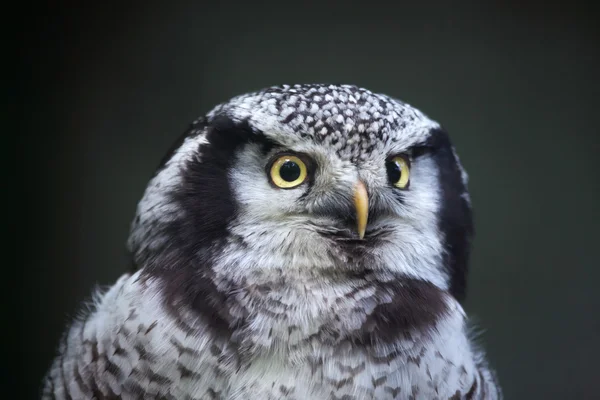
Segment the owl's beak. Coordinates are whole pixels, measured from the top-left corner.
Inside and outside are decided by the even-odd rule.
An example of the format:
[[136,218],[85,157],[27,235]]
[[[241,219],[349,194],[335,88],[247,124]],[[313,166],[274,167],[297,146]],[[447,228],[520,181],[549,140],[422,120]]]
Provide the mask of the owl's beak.
[[362,181],[359,181],[356,185],[354,189],[354,203],[356,211],[357,232],[360,238],[363,239],[365,234],[368,218],[368,212],[369,208],[368,199],[368,195],[366,187]]

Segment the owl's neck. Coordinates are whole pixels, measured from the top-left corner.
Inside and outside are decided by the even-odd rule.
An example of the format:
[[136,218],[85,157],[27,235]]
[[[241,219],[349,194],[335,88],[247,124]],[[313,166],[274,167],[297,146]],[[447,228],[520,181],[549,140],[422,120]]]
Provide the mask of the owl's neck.
[[[172,324],[191,338],[206,335],[218,341],[225,341],[250,355],[276,353],[300,355],[314,349],[314,344],[332,349],[338,349],[348,345],[365,352],[411,352],[414,346],[426,344],[442,348],[452,344],[468,347],[464,312],[460,304],[448,294],[425,282],[406,279],[390,282],[384,282],[365,279],[333,284],[306,281],[302,286],[289,286],[280,280],[280,287],[248,283],[218,298],[206,288],[195,288],[204,292],[195,294],[193,304],[185,303],[186,298],[170,296],[169,287],[163,278],[145,275],[143,270],[131,276],[122,277],[109,293],[113,302],[123,309],[122,317],[130,320],[132,308],[141,314],[161,312],[167,315],[164,324]],[[183,291],[190,290],[185,286],[178,286]],[[228,313],[225,321],[224,310]]]
[[[404,337],[426,334],[435,329],[438,322],[452,313],[455,301],[449,293],[431,282],[400,274],[388,272],[373,263],[368,263],[370,269],[357,261],[350,264],[332,264],[326,255],[316,260],[320,252],[312,252],[310,258],[291,257],[287,254],[276,254],[269,257],[258,257],[260,251],[254,249],[252,258],[237,248],[228,248],[219,250],[220,257],[215,257],[208,253],[202,257],[204,262],[183,263],[177,254],[170,256],[178,262],[175,268],[147,268],[140,274],[145,280],[156,280],[164,297],[165,308],[182,321],[195,320],[212,329],[221,337],[227,337],[249,351],[270,351],[275,346],[290,349],[309,345],[312,339],[335,345],[347,340],[361,344],[395,343]],[[163,265],[174,265],[166,260]]]
[[[348,354],[376,363],[392,360],[403,363],[421,358],[421,349],[439,349],[444,358],[450,356],[450,363],[473,363],[464,326],[464,314],[459,304],[439,283],[398,272],[390,272],[385,260],[363,256],[346,260],[343,254],[330,255],[326,246],[287,253],[283,251],[272,251],[273,246],[247,248],[234,240],[221,248],[196,252],[190,262],[183,261],[179,253],[164,253],[162,265],[176,267],[148,269],[142,272],[142,280],[153,285],[162,297],[163,308],[179,329],[186,332],[186,338],[195,337],[211,338],[243,363],[262,358],[288,360],[304,365]],[[458,352],[443,350],[446,345],[456,348]],[[195,339],[191,339],[189,346],[196,345]]]
[[395,343],[402,339],[426,334],[451,313],[457,312],[452,297],[428,282],[402,277],[394,279],[379,280],[376,274],[370,273],[364,275],[313,277],[301,280],[296,277],[269,282],[250,283],[234,289],[235,295],[226,302],[235,315],[240,315],[237,334],[249,346],[270,348],[275,343],[288,348],[295,348],[307,345],[313,340],[334,345],[350,340],[354,343],[370,344],[375,343]]

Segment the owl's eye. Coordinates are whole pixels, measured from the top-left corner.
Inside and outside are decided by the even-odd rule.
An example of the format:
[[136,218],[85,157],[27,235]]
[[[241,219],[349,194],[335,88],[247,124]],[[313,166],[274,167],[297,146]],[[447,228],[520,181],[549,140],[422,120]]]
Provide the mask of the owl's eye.
[[275,160],[272,164],[269,172],[272,183],[279,188],[288,189],[293,188],[303,183],[307,177],[307,168],[305,163],[301,159],[296,156],[290,155],[283,155]]
[[410,163],[407,157],[403,156],[395,156],[387,161],[386,164],[387,173],[389,181],[396,187],[402,189],[407,189],[409,184],[410,172]]

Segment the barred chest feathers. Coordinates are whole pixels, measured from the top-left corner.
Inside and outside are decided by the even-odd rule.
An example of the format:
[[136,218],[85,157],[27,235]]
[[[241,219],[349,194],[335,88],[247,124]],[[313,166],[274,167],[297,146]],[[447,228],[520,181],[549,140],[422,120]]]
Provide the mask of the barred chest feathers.
[[465,318],[461,306],[449,296],[445,298],[447,310],[427,334],[406,331],[390,343],[356,344],[349,340],[334,340],[330,334],[325,341],[318,327],[312,327],[312,332],[294,325],[279,326],[280,332],[251,332],[255,335],[246,347],[233,342],[213,327],[206,326],[191,312],[172,313],[166,308],[159,281],[146,278],[139,272],[121,278],[109,291],[96,299],[95,311],[74,324],[65,339],[69,344],[55,364],[50,380],[60,383],[64,378],[65,392],[55,392],[56,398],[66,398],[66,391],[73,398],[117,398],[128,399],[145,398],[198,399],[386,399],[471,399],[496,398],[493,377],[487,369],[481,354],[471,346],[465,333]]

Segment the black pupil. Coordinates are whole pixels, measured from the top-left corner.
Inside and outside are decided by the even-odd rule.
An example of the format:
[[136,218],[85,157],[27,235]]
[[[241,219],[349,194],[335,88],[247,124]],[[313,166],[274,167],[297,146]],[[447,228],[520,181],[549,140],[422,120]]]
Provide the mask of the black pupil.
[[279,173],[282,179],[288,182],[292,182],[296,180],[300,177],[301,173],[300,166],[296,162],[288,160],[281,165]]
[[399,163],[392,161],[388,161],[387,164],[387,172],[390,182],[395,183],[399,182],[402,172]]

